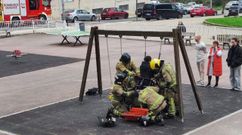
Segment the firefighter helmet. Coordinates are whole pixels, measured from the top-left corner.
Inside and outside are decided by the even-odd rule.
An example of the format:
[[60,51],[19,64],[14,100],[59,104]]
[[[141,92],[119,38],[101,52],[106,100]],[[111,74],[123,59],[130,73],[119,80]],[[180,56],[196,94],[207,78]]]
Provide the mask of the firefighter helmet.
[[160,66],[161,68],[164,63],[164,60],[156,59],[157,58],[153,59],[150,61],[150,69],[155,70],[160,68]]
[[122,73],[117,73],[115,77],[115,84],[122,84],[122,83],[128,75],[127,74],[126,72],[120,72]]
[[131,59],[131,56],[127,53],[123,53],[120,59],[120,61],[124,63],[125,64],[126,64],[130,63]]

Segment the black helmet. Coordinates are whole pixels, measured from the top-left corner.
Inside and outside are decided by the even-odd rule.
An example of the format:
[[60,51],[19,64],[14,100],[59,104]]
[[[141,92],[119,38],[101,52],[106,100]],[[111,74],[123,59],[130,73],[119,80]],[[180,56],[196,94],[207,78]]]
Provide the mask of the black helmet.
[[121,72],[123,73],[117,73],[115,77],[115,84],[122,84],[122,83],[125,79],[127,77],[127,73],[125,72]]
[[123,53],[120,59],[120,61],[124,63],[125,64],[126,64],[130,63],[131,59],[131,56],[127,53]]

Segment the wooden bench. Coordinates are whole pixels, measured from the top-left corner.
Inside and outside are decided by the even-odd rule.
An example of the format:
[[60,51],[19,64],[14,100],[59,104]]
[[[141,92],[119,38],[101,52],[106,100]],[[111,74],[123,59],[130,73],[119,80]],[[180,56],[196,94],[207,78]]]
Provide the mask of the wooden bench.
[[[187,44],[188,46],[188,42],[190,46],[192,45],[191,41],[194,40],[195,34],[194,32],[185,32],[181,34],[183,35],[182,36],[184,40],[186,46]],[[164,44],[168,44],[166,43],[170,44],[170,39],[173,37],[164,37]]]
[[183,38],[186,46],[187,44],[188,46],[188,42],[190,46],[192,45],[191,41],[194,40],[195,34],[195,32],[186,32],[182,33]]
[[230,44],[229,46],[231,39],[235,37],[236,38],[238,38],[239,42],[242,43],[242,35],[228,34],[220,34],[218,35],[217,36],[217,40],[221,45],[222,43],[223,49],[229,48],[228,49],[230,48]]

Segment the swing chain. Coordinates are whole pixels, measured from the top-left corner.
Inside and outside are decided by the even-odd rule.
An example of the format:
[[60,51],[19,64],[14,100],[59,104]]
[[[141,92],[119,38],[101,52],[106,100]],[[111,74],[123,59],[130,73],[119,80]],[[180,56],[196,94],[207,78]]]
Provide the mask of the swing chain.
[[110,84],[112,84],[113,83],[111,69],[111,63],[110,60],[111,62],[110,57],[109,45],[108,36],[109,35],[105,34],[106,42],[107,52],[108,62],[109,66],[109,70]]
[[162,41],[163,37],[160,37],[160,46],[158,59],[162,58],[161,57],[162,45]]
[[147,36],[144,36],[145,42],[145,50],[144,57],[148,56],[147,55],[147,51],[146,53],[147,47]]
[[122,35],[119,35],[120,40],[120,44],[121,56],[123,52],[123,50],[122,39]]

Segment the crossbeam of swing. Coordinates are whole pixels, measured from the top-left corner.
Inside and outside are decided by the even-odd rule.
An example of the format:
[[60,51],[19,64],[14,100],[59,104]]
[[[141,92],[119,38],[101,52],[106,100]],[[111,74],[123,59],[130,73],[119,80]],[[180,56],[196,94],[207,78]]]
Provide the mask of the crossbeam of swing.
[[122,31],[106,30],[98,30],[95,32],[99,35],[110,35],[125,36],[135,36],[150,37],[161,37],[159,38],[168,37],[173,37],[173,33],[171,32],[164,32],[148,31]]

